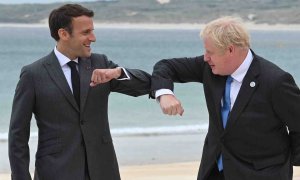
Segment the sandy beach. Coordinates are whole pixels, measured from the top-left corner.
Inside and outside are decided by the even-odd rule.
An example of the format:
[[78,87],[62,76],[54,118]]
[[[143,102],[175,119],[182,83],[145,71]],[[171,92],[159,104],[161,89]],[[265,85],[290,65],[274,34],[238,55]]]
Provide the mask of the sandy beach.
[[[177,163],[149,165],[135,166],[128,166],[120,167],[121,178],[124,180],[154,180],[152,179],[159,180],[196,180],[197,178],[197,174],[199,163],[200,162],[185,162],[181,163]],[[294,167],[294,175],[293,180],[300,180],[300,167]],[[10,180],[10,174],[0,174],[0,179],[3,180]]]
[[[172,180],[196,180],[201,157],[205,132],[198,133],[190,133],[155,135],[124,136],[119,136],[113,137],[116,151],[118,157],[121,176],[123,180]],[[0,153],[5,156],[1,156],[0,177],[1,180],[10,180],[10,173],[7,155],[7,148],[2,148],[7,146],[7,142],[0,142],[1,146]],[[34,157],[37,138],[30,139],[31,153],[31,157]],[[300,180],[300,167],[294,167],[294,180]],[[30,166],[30,170],[32,173],[34,169],[33,162]],[[34,160],[30,161],[34,162]]]
[[[205,132],[195,133],[186,133],[162,134],[157,135],[153,134],[149,134],[130,136],[115,136],[113,137],[115,148],[119,163],[122,179],[132,180],[137,179],[141,180],[145,179],[157,179],[160,177],[164,179],[169,179],[169,176],[176,177],[182,176],[181,180],[188,178],[196,179],[198,168],[201,156]],[[0,152],[2,155],[0,158],[0,180],[6,180],[10,179],[10,173],[7,148],[7,141],[0,141]],[[34,155],[36,150],[37,138],[31,138],[29,144],[31,148],[30,153],[31,160],[30,167],[30,172],[34,172]]]
[[[193,29],[202,29],[206,25],[204,24],[190,24],[186,23],[176,24],[170,24],[140,23],[101,23],[95,22],[94,24],[95,28],[100,28],[127,29],[188,29],[186,30]],[[270,30],[274,31],[278,30],[283,31],[281,30],[290,31],[299,31],[300,29],[300,24],[271,24],[273,25],[267,24],[255,24],[251,22],[246,22],[246,27],[250,30],[266,30],[266,31]],[[48,24],[46,23],[27,24],[9,23],[0,23],[0,28],[3,27],[21,27],[26,28],[43,27],[48,28]]]

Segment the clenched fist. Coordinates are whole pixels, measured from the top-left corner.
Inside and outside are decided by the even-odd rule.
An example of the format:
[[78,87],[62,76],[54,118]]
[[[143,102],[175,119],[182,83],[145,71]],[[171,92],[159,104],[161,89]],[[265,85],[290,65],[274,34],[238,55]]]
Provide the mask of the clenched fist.
[[119,67],[112,69],[95,69],[92,74],[90,86],[94,87],[95,86],[99,84],[109,82],[110,80],[119,78],[121,74],[122,69]]
[[177,115],[178,113],[181,117],[183,114],[184,110],[182,106],[181,105],[180,101],[176,99],[177,98],[173,95],[172,95],[166,94],[168,95],[161,95],[159,100],[161,108],[164,114],[173,115]]

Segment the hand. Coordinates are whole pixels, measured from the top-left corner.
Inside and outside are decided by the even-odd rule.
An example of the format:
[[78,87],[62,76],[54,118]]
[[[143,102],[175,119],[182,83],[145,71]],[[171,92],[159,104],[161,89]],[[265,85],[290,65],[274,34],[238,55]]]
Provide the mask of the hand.
[[178,113],[181,117],[183,114],[184,110],[182,106],[181,105],[180,101],[176,99],[177,98],[173,95],[167,94],[168,95],[163,95],[159,97],[160,99],[160,105],[162,110],[164,114],[173,115],[177,115]]
[[95,69],[92,74],[90,86],[93,87],[99,84],[108,82],[113,79],[118,79],[116,78],[120,77],[122,69],[119,67],[112,69]]

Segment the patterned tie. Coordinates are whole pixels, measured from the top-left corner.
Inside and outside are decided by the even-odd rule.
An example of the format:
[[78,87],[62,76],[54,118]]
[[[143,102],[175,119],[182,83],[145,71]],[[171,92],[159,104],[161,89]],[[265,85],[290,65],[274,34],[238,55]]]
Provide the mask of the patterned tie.
[[80,80],[78,71],[76,67],[77,63],[75,61],[71,61],[67,63],[68,65],[71,69],[71,78],[72,84],[73,94],[78,105],[79,108],[80,106]]
[[[226,85],[225,90],[223,97],[223,105],[221,109],[222,120],[224,129],[225,129],[227,122],[229,113],[231,108],[230,95],[231,84],[233,80],[234,79],[230,76],[228,76],[226,81]],[[222,154],[221,154],[218,160],[218,167],[219,171],[222,171],[223,169],[223,159]]]

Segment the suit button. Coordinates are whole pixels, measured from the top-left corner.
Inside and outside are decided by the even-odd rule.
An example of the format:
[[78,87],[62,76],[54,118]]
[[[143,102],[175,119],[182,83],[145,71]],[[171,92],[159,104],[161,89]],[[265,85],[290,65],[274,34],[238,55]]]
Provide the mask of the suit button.
[[81,125],[84,125],[84,121],[82,119],[80,122]]

